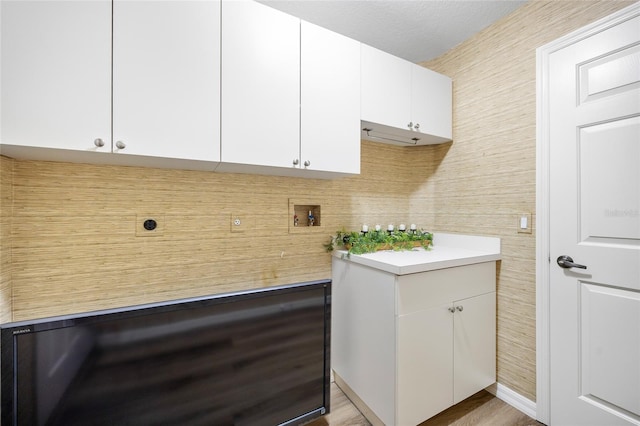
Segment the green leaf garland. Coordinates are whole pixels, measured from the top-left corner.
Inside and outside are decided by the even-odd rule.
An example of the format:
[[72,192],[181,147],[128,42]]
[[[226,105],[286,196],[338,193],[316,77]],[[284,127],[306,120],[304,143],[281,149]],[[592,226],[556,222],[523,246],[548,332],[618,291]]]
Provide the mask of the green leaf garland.
[[324,245],[327,251],[331,252],[337,247],[342,247],[348,250],[348,254],[359,254],[372,253],[381,250],[388,250],[401,251],[411,250],[418,246],[422,247],[427,250],[433,245],[433,234],[422,230],[410,231],[396,231],[390,232],[381,230],[379,231],[371,231],[366,233],[351,231],[347,231],[344,229],[335,234],[328,243]]

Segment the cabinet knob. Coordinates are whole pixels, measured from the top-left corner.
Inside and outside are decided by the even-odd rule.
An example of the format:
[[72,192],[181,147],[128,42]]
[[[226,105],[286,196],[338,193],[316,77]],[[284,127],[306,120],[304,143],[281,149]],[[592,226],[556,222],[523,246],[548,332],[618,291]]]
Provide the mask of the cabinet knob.
[[104,141],[100,138],[98,138],[94,140],[94,145],[99,148],[104,146],[105,145]]
[[412,121],[411,123],[410,121],[407,126],[409,129],[412,129],[413,125]]
[[126,148],[126,144],[125,143],[121,141],[117,141],[115,145],[117,149],[122,149]]
[[294,159],[293,161],[293,165],[296,166],[299,164],[299,159]]
[[417,123],[414,125],[414,128],[417,132],[420,128],[420,125],[421,124]]
[[304,166],[307,167],[309,167],[311,163],[309,162],[311,161],[307,160],[304,162]]
[[464,311],[463,310],[463,306],[456,306],[456,310],[460,312]]
[[450,313],[454,313],[455,312],[455,308],[453,307],[449,307],[448,310]]

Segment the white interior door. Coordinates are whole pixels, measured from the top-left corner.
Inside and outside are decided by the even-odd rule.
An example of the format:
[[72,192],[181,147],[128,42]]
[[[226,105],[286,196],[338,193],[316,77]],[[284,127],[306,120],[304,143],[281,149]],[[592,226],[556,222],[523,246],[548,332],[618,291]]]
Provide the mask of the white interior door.
[[[592,34],[549,55],[549,255],[551,264],[549,273],[550,373],[550,425],[640,425],[640,7],[634,15],[618,24]],[[571,256],[574,264],[560,260],[560,256]]]

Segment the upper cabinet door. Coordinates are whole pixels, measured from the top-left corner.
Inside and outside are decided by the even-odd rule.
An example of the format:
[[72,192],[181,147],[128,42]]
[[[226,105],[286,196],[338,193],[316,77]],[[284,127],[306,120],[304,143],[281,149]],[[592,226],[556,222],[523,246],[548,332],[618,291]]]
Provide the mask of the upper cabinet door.
[[420,133],[428,134],[446,139],[452,139],[452,83],[450,78],[415,64],[412,68],[412,100],[411,107],[414,130]]
[[[4,1],[0,3],[1,13],[1,94],[0,143],[35,147],[58,148],[77,150],[111,151],[111,1]],[[105,145],[99,149],[93,142],[99,138]]]
[[[114,0],[113,82],[113,132],[114,152],[168,158],[219,162],[220,137],[220,2],[216,0],[204,1],[136,1]],[[118,142],[126,147],[120,150]]]
[[302,20],[301,27],[301,152],[300,165],[304,168],[322,171],[357,174],[360,170],[360,44],[356,41]]
[[295,162],[299,163],[300,119],[300,20],[259,3],[245,0],[223,1],[222,8],[222,133],[221,161],[228,163],[296,168]]
[[369,46],[362,44],[362,112],[361,119],[367,121],[403,129],[410,129],[409,124],[411,120],[411,98],[412,94],[411,83],[412,71],[410,62]]

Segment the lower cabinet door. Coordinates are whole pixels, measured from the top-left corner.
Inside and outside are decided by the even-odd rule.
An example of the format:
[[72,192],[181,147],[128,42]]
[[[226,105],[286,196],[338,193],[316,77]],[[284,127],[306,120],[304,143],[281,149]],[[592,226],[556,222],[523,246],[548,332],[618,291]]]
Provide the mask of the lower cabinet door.
[[406,426],[418,424],[452,405],[453,391],[453,318],[454,314],[450,311],[451,303],[397,317],[397,346],[398,350],[397,371],[396,425]]
[[485,294],[454,302],[455,313],[454,318],[454,372],[453,376],[454,390],[454,405],[495,382],[496,370],[496,292]]

